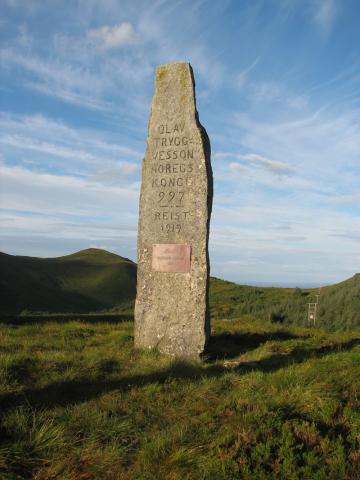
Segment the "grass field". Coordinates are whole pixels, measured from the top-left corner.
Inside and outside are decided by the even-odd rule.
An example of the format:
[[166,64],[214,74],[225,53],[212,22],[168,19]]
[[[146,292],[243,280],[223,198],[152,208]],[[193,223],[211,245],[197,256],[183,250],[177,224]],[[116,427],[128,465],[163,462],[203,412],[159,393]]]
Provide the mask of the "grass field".
[[0,401],[1,415],[0,446],[0,479],[8,479],[145,479],[167,480],[206,479],[360,479],[360,333],[328,333],[313,329],[285,328],[279,325],[259,323],[250,317],[235,320],[220,320],[213,322],[213,334],[206,357],[197,363],[175,361],[154,351],[138,352],[133,349],[133,324],[129,322],[116,324],[75,322],[34,324],[17,327],[0,326]]

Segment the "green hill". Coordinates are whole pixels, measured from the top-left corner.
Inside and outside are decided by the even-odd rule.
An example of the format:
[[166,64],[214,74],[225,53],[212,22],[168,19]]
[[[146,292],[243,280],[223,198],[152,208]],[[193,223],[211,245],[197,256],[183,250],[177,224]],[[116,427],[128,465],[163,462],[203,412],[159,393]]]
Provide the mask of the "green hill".
[[[136,290],[136,264],[127,259],[100,249],[88,249],[63,257],[46,259],[21,256],[14,256],[0,253],[0,288],[1,292],[0,305],[0,314],[18,314],[25,311],[32,312],[65,313],[86,313],[117,309],[121,306],[133,304]],[[253,287],[211,278],[210,283],[210,309],[212,318],[234,318],[245,315],[290,325],[307,326],[307,303],[315,301],[315,294],[320,293],[317,321],[319,325],[331,329],[337,328],[348,329],[360,326],[360,273],[340,284],[315,289]]]
[[12,314],[18,314],[24,311],[39,312],[64,312],[84,313],[110,309],[124,303],[133,301],[136,287],[136,264],[130,260],[100,249],[90,248],[71,255],[55,258],[39,258],[20,256],[14,256],[0,253],[0,268],[1,272],[0,285],[1,292],[0,309],[1,313]]
[[330,329],[351,329],[360,326],[360,274],[356,274],[351,278],[340,283],[318,289],[280,288],[267,288],[237,285],[233,283],[213,278],[210,285],[210,306],[212,317],[221,318],[234,318],[244,314],[270,321],[301,326],[307,326],[307,319],[308,303],[317,301],[315,295],[320,294],[317,315],[317,325]]

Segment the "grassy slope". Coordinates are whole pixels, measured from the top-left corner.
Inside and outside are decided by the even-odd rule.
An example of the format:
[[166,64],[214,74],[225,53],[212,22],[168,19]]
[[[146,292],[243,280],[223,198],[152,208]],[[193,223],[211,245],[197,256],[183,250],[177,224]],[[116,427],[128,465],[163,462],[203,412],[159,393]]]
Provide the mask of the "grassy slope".
[[133,350],[132,323],[124,323],[116,325],[79,323],[31,325],[16,328],[0,327],[0,478],[5,480],[26,478],[80,480],[89,479],[158,480],[305,479],[360,479],[360,406],[358,394],[360,387],[360,333],[330,334],[320,330],[286,329],[281,326],[248,321],[244,318],[231,321],[216,321],[207,361],[195,364],[176,362],[155,352],[139,352]]
[[[217,279],[213,279],[210,285],[210,304],[212,316],[216,318],[232,318],[240,315],[249,314],[267,320],[306,327],[307,321],[307,303],[316,301],[315,294],[319,294],[319,289],[265,288],[238,285]],[[349,329],[360,327],[360,273],[345,281],[335,285],[324,287],[320,290],[319,306],[317,320],[319,324],[329,329]]]
[[135,292],[136,280],[136,265],[129,260],[103,250],[95,249],[87,249],[71,255],[57,258],[44,259],[0,254],[1,284],[2,299],[1,306],[1,313],[19,313],[24,310],[48,312],[88,312],[112,308],[118,304],[133,300]]
[[[118,305],[133,302],[136,288],[136,264],[117,255],[98,249],[89,249],[68,256],[51,259],[12,256],[0,253],[0,268],[1,272],[0,289],[1,294],[0,313],[19,313],[23,310],[45,312],[63,312],[87,313],[96,311],[116,309]],[[212,278],[210,284],[210,301],[212,318],[233,318],[240,315],[250,314],[263,319],[301,326],[305,326],[307,321],[307,302],[313,302],[318,289],[265,288],[237,285],[233,283]],[[360,274],[334,286],[322,287],[318,315],[319,324],[330,329],[349,329],[360,326]]]

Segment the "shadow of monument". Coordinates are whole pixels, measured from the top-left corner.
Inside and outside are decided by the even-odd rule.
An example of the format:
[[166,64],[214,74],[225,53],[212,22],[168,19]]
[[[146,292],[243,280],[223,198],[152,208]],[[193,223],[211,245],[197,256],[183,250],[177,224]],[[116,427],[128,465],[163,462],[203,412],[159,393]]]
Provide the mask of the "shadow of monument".
[[[0,410],[4,411],[10,408],[25,404],[34,408],[50,408],[60,406],[65,406],[94,399],[105,393],[118,390],[124,392],[136,387],[141,387],[153,383],[164,383],[170,379],[181,379],[195,382],[207,378],[220,377],[230,371],[240,375],[253,371],[272,372],[293,364],[299,364],[311,358],[318,358],[335,352],[348,351],[360,344],[360,337],[344,342],[338,342],[315,348],[296,348],[288,354],[275,354],[256,362],[243,362],[230,369],[220,364],[191,363],[184,361],[176,361],[168,368],[144,375],[129,376],[114,380],[108,380],[101,378],[82,380],[76,380],[56,382],[41,388],[27,389],[20,393],[0,393]],[[253,338],[253,348],[256,343]],[[263,342],[266,335],[262,338]]]
[[[333,343],[319,347],[312,348],[296,347],[289,353],[278,353],[257,362],[253,362],[256,364],[253,368],[266,372],[271,372],[289,366],[289,365],[302,363],[313,358],[318,358],[333,353],[351,350],[352,349],[360,344],[360,338],[356,338],[345,342],[339,342]],[[246,365],[243,367],[247,368]]]
[[283,331],[274,331],[276,332],[256,333],[246,333],[242,334],[236,333],[224,333],[211,336],[204,354],[204,360],[207,362],[211,362],[220,359],[229,359],[234,358],[249,351],[257,348],[262,344],[268,341],[281,341],[304,338],[308,338],[308,336],[302,336]]

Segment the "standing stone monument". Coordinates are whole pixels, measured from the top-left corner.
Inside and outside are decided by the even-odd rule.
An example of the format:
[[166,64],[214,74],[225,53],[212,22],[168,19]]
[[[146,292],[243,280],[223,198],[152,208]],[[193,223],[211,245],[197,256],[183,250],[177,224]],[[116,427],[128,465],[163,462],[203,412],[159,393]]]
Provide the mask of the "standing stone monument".
[[138,241],[137,295],[135,309],[135,346],[139,348],[158,348],[161,352],[180,357],[196,357],[203,351],[210,332],[208,305],[208,287],[209,273],[208,240],[212,198],[212,175],[210,161],[210,144],[205,129],[200,125],[196,109],[193,72],[189,63],[172,63],[158,66],[156,71],[155,90],[148,129],[147,149],[143,163]]

